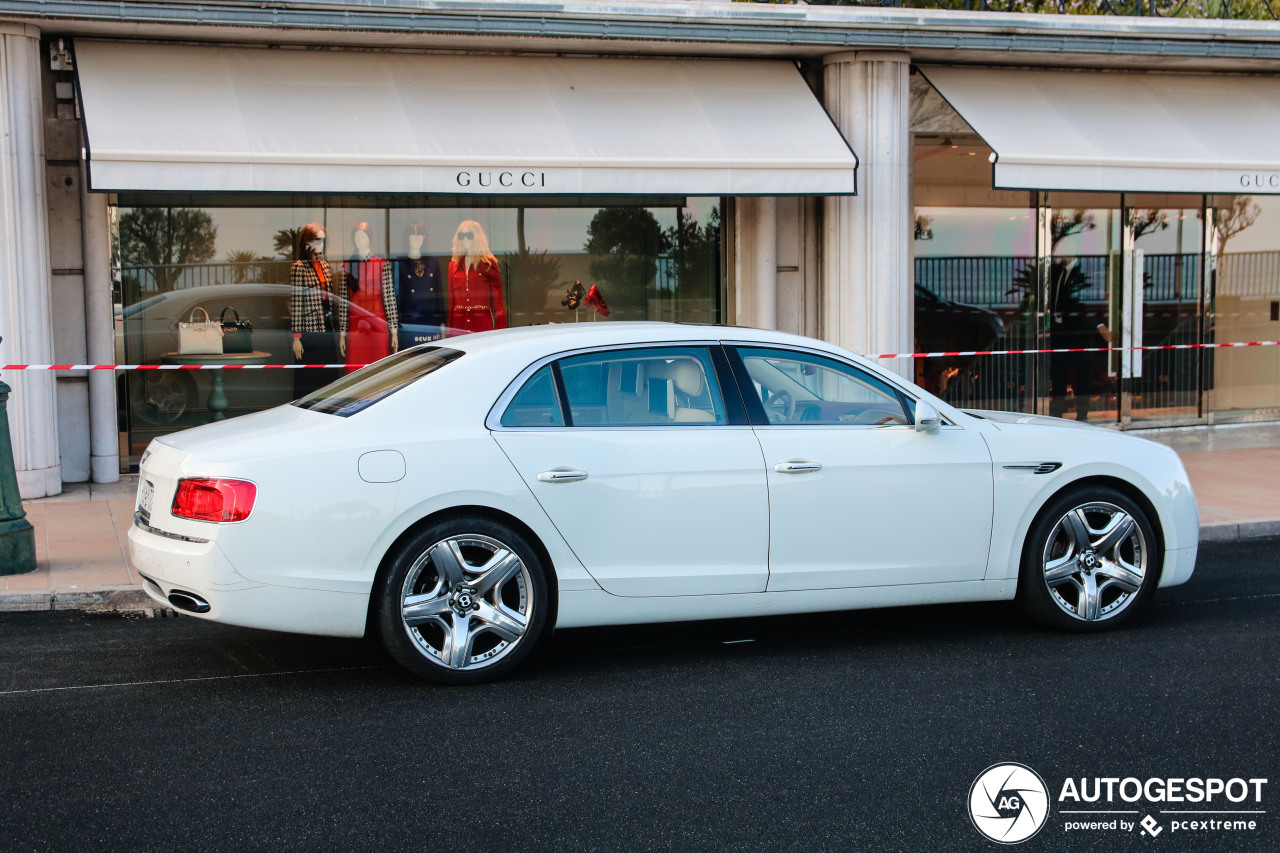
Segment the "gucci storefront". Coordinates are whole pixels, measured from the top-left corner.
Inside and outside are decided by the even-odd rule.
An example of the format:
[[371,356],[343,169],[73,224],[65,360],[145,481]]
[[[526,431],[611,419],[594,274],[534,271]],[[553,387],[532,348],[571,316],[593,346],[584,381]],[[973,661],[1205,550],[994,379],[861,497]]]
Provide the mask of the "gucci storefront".
[[[724,321],[724,198],[747,193],[793,194],[852,190],[856,160],[793,65],[776,62],[497,58],[126,44],[80,39],[73,48],[84,112],[91,190],[109,192],[118,363],[226,368],[300,363],[303,369],[127,372],[120,386],[124,469],[133,465],[152,438],[170,431],[284,403],[400,348],[472,332],[536,324],[654,320],[713,323]],[[789,135],[798,129],[814,143],[797,153]]]

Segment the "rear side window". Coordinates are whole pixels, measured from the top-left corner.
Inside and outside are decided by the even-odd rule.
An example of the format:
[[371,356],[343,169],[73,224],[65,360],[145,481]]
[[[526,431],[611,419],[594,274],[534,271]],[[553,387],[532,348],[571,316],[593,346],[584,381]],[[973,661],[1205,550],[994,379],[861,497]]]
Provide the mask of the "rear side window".
[[412,348],[383,359],[325,386],[293,403],[300,408],[346,417],[359,412],[462,356],[463,352],[441,347],[426,346]]
[[556,427],[564,425],[551,367],[547,365],[535,373],[512,399],[501,419],[501,426],[506,427],[530,427],[551,426]]
[[569,410],[568,425],[579,427],[622,426],[723,425],[728,421],[712,361],[705,347],[662,347],[591,353],[562,359],[558,365]]

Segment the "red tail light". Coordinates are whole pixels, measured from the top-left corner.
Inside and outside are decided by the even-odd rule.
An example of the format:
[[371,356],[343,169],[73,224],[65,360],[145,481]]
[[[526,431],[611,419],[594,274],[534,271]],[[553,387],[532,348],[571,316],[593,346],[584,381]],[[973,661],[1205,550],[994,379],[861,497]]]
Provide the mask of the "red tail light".
[[171,509],[173,516],[212,522],[233,522],[245,520],[252,511],[256,496],[256,485],[247,481],[219,478],[185,478],[180,480]]

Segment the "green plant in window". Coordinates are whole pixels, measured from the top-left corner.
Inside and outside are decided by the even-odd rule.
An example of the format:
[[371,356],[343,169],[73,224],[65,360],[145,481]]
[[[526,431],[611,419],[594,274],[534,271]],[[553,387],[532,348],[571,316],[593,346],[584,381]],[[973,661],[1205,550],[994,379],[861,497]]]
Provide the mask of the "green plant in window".
[[705,224],[700,225],[695,217],[687,215],[683,210],[677,210],[677,225],[665,231],[665,240],[674,263],[677,280],[676,293],[684,297],[704,297],[714,293],[719,277],[721,223],[718,207],[712,209]]
[[276,231],[273,240],[273,247],[280,258],[289,262],[296,260],[296,241],[300,228],[287,228]]
[[122,267],[135,268],[142,281],[148,272],[158,293],[172,290],[186,270],[192,266],[205,263],[214,257],[216,249],[217,226],[208,212],[192,208],[135,208],[123,214],[119,221],[119,230]]
[[620,305],[643,305],[648,290],[657,275],[657,257],[669,248],[669,239],[652,212],[645,208],[614,207],[599,209],[587,228],[588,240],[583,246],[590,256],[589,269],[591,276],[604,288],[610,302]]
[[1228,206],[1220,207],[1215,210],[1214,228],[1216,232],[1217,254],[1219,258],[1226,254],[1226,247],[1230,239],[1254,225],[1261,213],[1261,207],[1254,203],[1252,196],[1233,196]]
[[231,278],[234,283],[244,283],[258,280],[258,270],[256,266],[257,254],[251,250],[234,250],[226,253],[225,257],[228,263],[232,265]]

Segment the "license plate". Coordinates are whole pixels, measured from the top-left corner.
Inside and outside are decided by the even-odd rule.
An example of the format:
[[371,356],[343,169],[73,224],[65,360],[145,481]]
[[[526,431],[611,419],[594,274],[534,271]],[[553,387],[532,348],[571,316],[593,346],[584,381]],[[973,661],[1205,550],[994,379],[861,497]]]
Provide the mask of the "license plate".
[[149,521],[149,517],[151,513],[154,494],[154,485],[149,481],[144,481],[139,494],[139,509],[144,521]]

